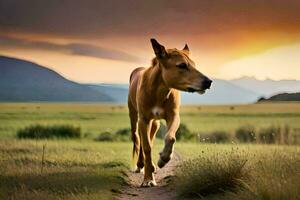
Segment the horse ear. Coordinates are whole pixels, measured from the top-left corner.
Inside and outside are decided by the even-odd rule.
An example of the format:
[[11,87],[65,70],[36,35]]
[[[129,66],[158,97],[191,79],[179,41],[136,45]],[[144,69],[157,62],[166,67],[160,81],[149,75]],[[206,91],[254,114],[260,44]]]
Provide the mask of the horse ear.
[[184,51],[188,56],[190,53],[189,48],[187,44],[185,44],[184,48],[181,50]]
[[154,52],[157,58],[163,58],[167,57],[167,53],[165,47],[161,45],[153,38],[151,39],[150,39]]

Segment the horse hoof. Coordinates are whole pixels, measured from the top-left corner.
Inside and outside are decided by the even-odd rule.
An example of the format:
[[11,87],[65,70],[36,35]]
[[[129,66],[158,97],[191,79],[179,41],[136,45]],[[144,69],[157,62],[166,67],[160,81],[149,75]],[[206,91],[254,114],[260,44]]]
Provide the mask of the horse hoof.
[[141,168],[137,167],[135,171],[134,169],[134,173],[143,173],[144,169],[145,168]]
[[160,153],[160,157],[157,164],[159,168],[161,168],[165,166],[170,160],[171,158],[171,156],[167,158],[162,159],[162,157]]
[[165,166],[166,164],[165,160],[164,162],[160,157],[157,164],[157,165],[160,169],[161,168]]
[[157,186],[157,184],[155,180],[149,180],[147,181],[143,181],[143,184],[142,182],[141,187],[152,187]]

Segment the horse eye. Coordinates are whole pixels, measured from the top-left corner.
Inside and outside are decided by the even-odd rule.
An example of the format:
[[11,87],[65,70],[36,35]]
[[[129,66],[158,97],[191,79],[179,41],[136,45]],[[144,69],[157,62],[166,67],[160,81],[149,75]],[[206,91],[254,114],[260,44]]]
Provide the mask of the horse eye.
[[181,63],[175,66],[179,67],[177,68],[184,69],[188,69],[188,67],[186,63]]

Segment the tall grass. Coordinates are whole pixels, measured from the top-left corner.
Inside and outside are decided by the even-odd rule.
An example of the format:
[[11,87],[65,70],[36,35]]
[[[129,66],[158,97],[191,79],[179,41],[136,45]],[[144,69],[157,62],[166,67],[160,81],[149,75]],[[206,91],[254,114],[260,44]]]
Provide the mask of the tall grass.
[[253,125],[247,124],[249,125],[243,125],[236,129],[233,134],[229,132],[223,131],[215,131],[208,133],[200,133],[198,136],[198,141],[202,142],[213,143],[227,143],[235,141],[241,143],[249,143],[272,144],[299,144],[300,140],[299,137],[300,131],[296,129],[292,129],[288,124],[278,125],[272,125],[262,128],[257,128]]
[[205,134],[206,133],[202,134],[204,133],[198,135],[198,139],[200,142],[213,143],[227,143],[233,140],[230,134],[224,131],[213,131],[213,132]]
[[245,143],[254,142],[256,141],[256,137],[255,133],[256,131],[254,126],[252,125],[246,125],[239,127],[235,132],[235,136],[238,141]]
[[95,139],[95,141],[126,141],[130,141],[131,135],[131,129],[129,128],[122,128],[113,133],[113,132],[106,131],[99,134]]
[[197,158],[190,160],[184,162],[180,167],[177,172],[177,186],[176,190],[181,198],[187,197],[199,197],[199,198],[214,194],[222,193],[225,191],[234,191],[242,185],[240,180],[247,177],[247,171],[244,167],[247,161],[246,157],[243,156],[232,151],[225,154],[226,156],[222,154],[216,153],[208,157],[201,155]]
[[[73,199],[82,200],[112,200],[116,198],[111,191],[116,191],[120,190],[125,181],[123,172],[129,168],[130,164],[130,150],[131,144],[127,143],[102,143],[100,146],[99,143],[87,140],[24,140],[6,139],[0,141],[0,200],[68,200]],[[47,145],[43,152],[44,143]],[[41,173],[42,162],[43,164],[43,172]],[[44,153],[44,159],[41,158]]]
[[253,152],[247,151],[247,154],[237,151],[239,150],[229,152],[222,149],[222,151],[204,153],[192,160],[185,161],[180,167],[177,172],[176,189],[179,199],[184,198],[206,199],[243,200],[298,200],[300,196],[300,154],[299,150],[291,151],[281,148],[269,149],[264,145]]
[[35,139],[54,138],[80,138],[81,136],[81,129],[78,127],[74,127],[70,125],[56,125],[50,126],[36,125],[32,125],[21,129],[17,132],[17,137],[20,138]]
[[250,180],[246,182],[248,186],[246,189],[239,191],[236,195],[232,195],[233,197],[236,196],[240,199],[260,199],[265,200],[269,199],[276,200],[280,200],[284,199],[295,200],[300,198],[300,156],[299,152],[282,152],[276,151],[271,155],[263,155],[252,164],[251,175]]

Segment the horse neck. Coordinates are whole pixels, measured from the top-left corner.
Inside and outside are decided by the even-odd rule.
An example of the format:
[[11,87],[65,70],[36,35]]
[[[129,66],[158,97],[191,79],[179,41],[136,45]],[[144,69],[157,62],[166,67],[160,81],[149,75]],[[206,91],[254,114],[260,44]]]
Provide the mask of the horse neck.
[[156,63],[156,65],[150,67],[148,72],[146,76],[147,76],[147,91],[149,92],[148,94],[157,99],[155,100],[162,101],[163,101],[168,98],[169,93],[170,95],[171,89],[165,83],[162,76],[161,66],[159,66],[159,63]]

